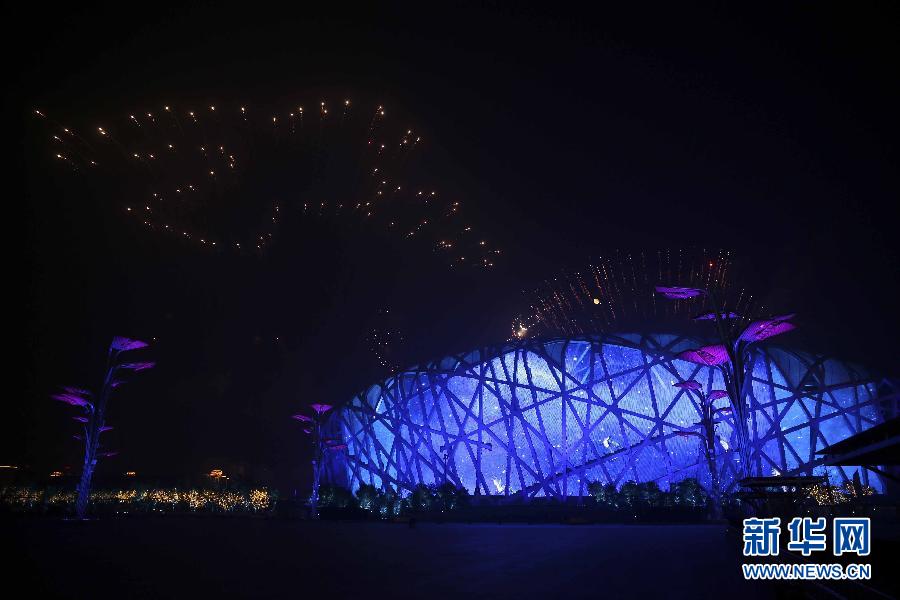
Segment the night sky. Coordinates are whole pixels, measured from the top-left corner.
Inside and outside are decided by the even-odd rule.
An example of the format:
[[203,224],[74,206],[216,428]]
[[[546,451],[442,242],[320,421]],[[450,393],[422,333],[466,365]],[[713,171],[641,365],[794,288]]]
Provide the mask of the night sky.
[[[190,8],[157,8],[124,13],[119,6],[19,14],[24,35],[6,102],[23,140],[24,199],[25,215],[19,252],[25,271],[25,311],[6,313],[25,326],[22,390],[8,397],[0,463],[29,465],[38,473],[80,463],[71,409],[48,398],[57,384],[97,386],[110,337],[117,334],[158,340],[147,354],[159,363],[114,398],[109,411],[111,445],[122,451],[99,474],[136,470],[151,477],[185,477],[244,461],[254,473],[286,488],[308,477],[303,435],[289,416],[310,402],[342,402],[382,375],[362,339],[386,306],[407,335],[398,356],[406,365],[507,338],[524,288],[611,251],[701,246],[734,250],[746,284],[774,309],[799,312],[792,342],[898,375],[896,235],[898,63],[897,15],[871,6],[852,13],[813,4],[738,12],[644,8],[631,13],[562,11],[552,14],[467,4],[438,11],[382,6],[323,13],[304,8],[221,8],[209,3]],[[425,133],[441,188],[464,202],[473,222],[505,251],[494,271],[448,271],[429,249],[335,222],[295,222],[263,259],[204,253],[135,228],[51,159],[51,149],[30,113],[33,108],[86,120],[189,98],[201,103],[277,102],[319,97],[367,99],[403,113]]]

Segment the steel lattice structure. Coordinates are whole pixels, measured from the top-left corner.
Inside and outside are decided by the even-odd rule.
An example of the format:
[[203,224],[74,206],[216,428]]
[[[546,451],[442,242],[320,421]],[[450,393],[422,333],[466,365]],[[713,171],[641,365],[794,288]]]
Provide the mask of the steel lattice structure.
[[[710,477],[699,439],[679,433],[694,429],[700,414],[696,398],[673,384],[690,380],[699,381],[707,391],[724,388],[719,370],[672,358],[676,352],[699,345],[699,340],[679,336],[627,334],[592,338],[533,340],[451,356],[401,373],[364,391],[334,414],[329,427],[347,443],[346,452],[332,455],[328,471],[331,482],[356,489],[363,483],[405,492],[420,484],[451,482],[475,494],[559,498],[586,495],[588,482],[657,481],[662,488],[687,477],[695,477],[708,486]],[[762,475],[811,473],[820,462],[814,452],[880,422],[896,412],[896,396],[879,397],[876,383],[863,371],[826,357],[770,347],[755,352],[748,392],[751,411],[752,473]],[[737,456],[732,414],[724,410],[717,419],[718,460],[723,486],[734,487]],[[853,477],[853,467],[832,469],[833,483]],[[862,481],[881,491],[880,477],[863,469]],[[727,397],[715,402],[726,408]]]

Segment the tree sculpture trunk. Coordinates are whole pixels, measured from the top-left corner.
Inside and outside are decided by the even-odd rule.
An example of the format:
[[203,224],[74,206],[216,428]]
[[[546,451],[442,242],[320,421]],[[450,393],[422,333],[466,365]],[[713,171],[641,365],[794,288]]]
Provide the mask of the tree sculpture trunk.
[[715,409],[712,401],[704,394],[700,394],[703,413],[704,441],[705,456],[710,474],[710,481],[712,509],[712,518],[717,519],[721,518],[722,511],[721,500],[721,489],[717,461],[716,436],[714,416]]
[[323,460],[323,446],[321,424],[321,418],[316,419],[314,438],[314,457],[312,462],[313,466],[313,486],[310,498],[310,517],[313,521],[318,519],[318,507],[320,480],[321,471]]
[[[93,412],[85,429],[85,452],[82,473],[77,490],[76,507],[76,518],[81,519],[86,518],[90,497],[92,479],[97,463],[97,457],[99,430],[98,421],[102,422],[102,415],[97,412]],[[105,407],[105,391],[98,406],[101,412]]]
[[738,450],[740,463],[739,474],[742,479],[752,476],[751,447],[751,437],[749,427],[749,408],[746,401],[745,379],[743,371],[744,367],[742,357],[738,356],[739,363],[734,366],[734,395],[733,408],[736,415],[735,422],[738,434],[739,446]]
[[83,468],[77,492],[76,507],[76,515],[78,519],[82,519],[86,518],[88,506],[90,498],[91,481],[96,464],[96,459],[90,460],[86,458]]
[[97,454],[99,446],[99,438],[104,422],[105,409],[109,398],[111,381],[115,368],[114,360],[116,355],[111,348],[108,357],[107,368],[98,401],[92,410],[85,431],[85,454],[81,477],[77,488],[76,509],[76,517],[81,520],[86,518],[89,504],[92,479],[97,463]]
[[742,351],[737,348],[732,336],[727,333],[728,329],[723,321],[724,314],[714,293],[709,293],[715,315],[715,322],[720,341],[728,353],[729,361],[721,367],[733,412],[738,444],[738,455],[739,463],[738,472],[740,480],[751,475],[750,455],[750,439],[748,427],[748,412],[745,400],[744,379],[744,368]]
[[312,492],[310,498],[310,518],[314,520],[318,520],[318,512],[317,508],[319,496],[319,465],[320,461],[316,460],[313,460],[313,473],[314,479]]
[[326,449],[333,450],[346,447],[346,445],[337,445],[333,439],[323,437],[323,426],[325,415],[333,406],[325,404],[315,403],[310,405],[313,415],[296,414],[291,417],[305,423],[310,423],[304,428],[304,432],[312,437],[311,441],[313,446],[313,457],[312,461],[313,473],[312,491],[309,498],[310,508],[310,518],[314,520],[318,518],[319,491]]
[[706,440],[706,455],[708,466],[710,472],[712,511],[712,516],[715,520],[721,518],[722,512],[721,499],[722,501],[721,487],[716,459],[714,436]]

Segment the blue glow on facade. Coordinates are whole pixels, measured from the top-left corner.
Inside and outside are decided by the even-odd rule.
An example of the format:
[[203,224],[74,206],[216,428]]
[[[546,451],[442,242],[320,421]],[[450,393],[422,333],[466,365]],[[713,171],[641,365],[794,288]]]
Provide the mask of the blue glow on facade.
[[[700,439],[676,433],[693,430],[701,417],[697,399],[673,384],[696,379],[706,391],[724,388],[719,370],[672,358],[675,353],[698,345],[697,340],[680,336],[631,334],[584,339],[534,340],[457,355],[403,372],[365,391],[335,413],[329,426],[348,443],[347,451],[330,457],[329,480],[356,490],[362,482],[406,493],[419,483],[431,484],[449,481],[480,495],[561,498],[586,495],[589,482],[656,481],[662,489],[686,477],[695,477],[708,487],[710,478]],[[896,411],[879,400],[874,381],[854,367],[831,359],[770,347],[755,351],[748,393],[751,412],[752,472],[757,475],[820,473],[816,451],[885,420],[885,411]],[[724,489],[734,486],[737,455],[732,412],[725,410],[717,417],[718,463]],[[830,467],[832,484],[849,480],[856,468]],[[883,484],[877,476],[863,469],[862,481],[880,491]],[[714,404],[724,410],[730,403],[725,397]]]

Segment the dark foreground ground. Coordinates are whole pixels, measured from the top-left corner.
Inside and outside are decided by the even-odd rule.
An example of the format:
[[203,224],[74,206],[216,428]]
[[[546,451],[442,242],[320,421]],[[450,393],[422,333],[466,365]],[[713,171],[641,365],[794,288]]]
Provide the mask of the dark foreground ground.
[[737,533],[716,525],[607,525],[603,526],[419,524],[416,528],[386,523],[317,523],[275,520],[164,517],[83,522],[42,519],[0,520],[6,553],[11,549],[15,558],[4,560],[4,589],[20,589],[32,598],[219,598],[242,597],[287,598],[564,598],[677,598],[880,597],[869,589],[844,586],[837,595],[817,587],[797,588],[743,580],[740,570],[740,541]]

